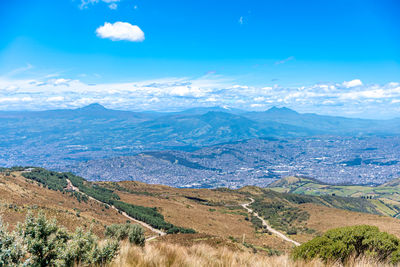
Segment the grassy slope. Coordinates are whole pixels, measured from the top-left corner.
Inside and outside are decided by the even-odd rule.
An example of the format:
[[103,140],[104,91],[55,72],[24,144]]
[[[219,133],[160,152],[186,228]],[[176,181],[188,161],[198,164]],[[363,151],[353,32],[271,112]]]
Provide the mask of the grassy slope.
[[[112,183],[106,182],[97,184],[117,195],[124,202],[151,208],[155,207],[164,217],[166,221],[178,226],[195,229],[199,234],[188,234],[168,235],[152,242],[163,242],[186,245],[200,244],[204,243],[214,246],[219,246],[242,249],[246,249],[242,244],[243,238],[247,247],[252,248],[269,253],[275,249],[282,251],[288,251],[292,246],[274,236],[255,229],[244,210],[237,205],[248,201],[248,197],[258,198],[267,203],[272,201],[285,203],[296,210],[308,212],[309,216],[307,220],[301,223],[316,231],[312,233],[299,232],[291,237],[301,242],[311,239],[315,235],[333,227],[366,223],[379,226],[383,229],[400,237],[400,221],[393,218],[342,210],[333,208],[328,205],[324,206],[323,199],[310,197],[311,201],[303,201],[297,195],[289,194],[279,194],[275,192],[255,187],[248,187],[238,190],[219,189],[215,190],[205,189],[180,189],[158,185],[150,185],[137,182],[126,182]],[[8,176],[0,173],[0,215],[12,226],[23,220],[28,210],[44,210],[50,217],[56,217],[61,224],[73,231],[76,226],[87,227],[94,226],[93,230],[100,235],[104,231],[104,226],[113,223],[122,223],[127,220],[115,211],[90,200],[78,202],[76,197],[64,192],[50,190],[42,186],[37,182],[22,177],[20,172],[13,172]],[[80,210],[79,217],[76,210]],[[88,186],[92,183],[85,182]]]
[[73,196],[69,193],[63,193],[58,191],[50,190],[37,183],[22,177],[19,172],[12,172],[8,177],[4,173],[0,173],[0,214],[3,220],[11,226],[9,227],[14,227],[16,223],[24,220],[27,212],[30,211],[36,212],[40,210],[44,211],[49,217],[54,217],[64,226],[70,230],[75,230],[76,227],[92,228],[95,233],[101,236],[104,231],[104,226],[114,223],[124,223],[127,219],[114,210],[105,208],[104,206],[94,201],[80,202]]
[[399,217],[400,207],[400,180],[394,180],[388,183],[377,186],[347,185],[331,185],[322,183],[312,179],[293,177],[287,177],[272,183],[269,187],[270,189],[278,192],[282,192],[307,195],[316,196],[333,195],[345,197],[351,197],[359,199],[365,199],[373,205],[380,214],[395,217]]
[[[184,227],[193,227],[197,232],[241,242],[244,236],[246,242],[257,247],[267,247],[286,250],[292,246],[280,240],[275,237],[261,231],[255,231],[254,225],[246,219],[246,214],[238,205],[249,201],[249,196],[267,203],[272,202],[284,203],[295,210],[304,211],[309,214],[309,218],[301,223],[305,227],[316,231],[301,231],[290,237],[301,242],[308,240],[316,235],[334,227],[359,224],[364,222],[381,227],[386,231],[400,236],[400,222],[396,219],[367,213],[344,210],[337,208],[364,209],[368,207],[375,208],[372,204],[365,200],[355,201],[351,198],[299,196],[294,194],[280,194],[276,192],[256,187],[246,187],[238,190],[218,189],[180,189],[159,185],[150,185],[138,182],[126,181],[117,183],[120,189],[116,191],[123,201],[145,206],[156,206],[169,222]],[[116,188],[116,183],[103,183],[109,187]],[[282,215],[277,219],[283,219],[286,215]]]

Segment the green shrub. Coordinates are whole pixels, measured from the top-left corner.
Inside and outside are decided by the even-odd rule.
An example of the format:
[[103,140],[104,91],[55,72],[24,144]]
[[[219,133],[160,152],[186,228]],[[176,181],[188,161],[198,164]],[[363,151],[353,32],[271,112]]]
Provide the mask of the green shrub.
[[172,227],[167,230],[167,234],[173,234],[180,233],[193,234],[197,232],[193,229],[189,228],[186,228],[174,226]]
[[100,245],[97,237],[90,232],[85,232],[79,228],[73,235],[57,225],[55,220],[47,220],[45,216],[41,213],[36,217],[31,214],[28,214],[24,223],[18,225],[16,230],[11,233],[7,232],[7,227],[0,223],[0,266],[74,266],[79,263],[82,266],[104,266],[112,260],[118,251],[119,245],[117,240],[107,240]]
[[59,256],[66,247],[66,244],[69,238],[68,233],[62,228],[58,227],[55,220],[49,221],[46,218],[43,214],[39,214],[39,216],[35,218],[32,214],[28,214],[24,224],[18,226],[18,231],[21,237],[22,236],[28,252],[30,255],[29,261],[34,262],[36,266],[44,266],[55,265]]
[[100,247],[97,237],[89,231],[90,232],[84,232],[82,229],[78,228],[69,241],[66,248],[60,256],[61,265],[66,266],[74,266],[74,263],[79,263],[82,265],[103,265],[112,260],[116,253],[119,247],[117,240],[108,240]]
[[400,242],[396,237],[385,232],[380,232],[377,227],[365,225],[359,225],[334,229],[327,231],[323,236],[317,237],[306,243],[294,249],[292,256],[295,260],[298,259],[310,260],[315,258],[319,258],[326,262],[339,260],[344,263],[351,255],[356,257],[363,255],[377,259],[379,261],[391,261],[393,264],[399,262],[400,258],[400,252],[399,248]]
[[144,230],[143,229],[140,225],[127,223],[128,224],[114,224],[106,227],[105,234],[105,236],[119,240],[124,240],[128,239],[130,243],[135,244],[140,246],[144,246],[145,242]]
[[15,232],[11,233],[7,231],[8,226],[3,224],[3,223],[0,219],[0,266],[17,266],[21,261],[23,257],[26,253],[25,246],[24,248],[22,240]]

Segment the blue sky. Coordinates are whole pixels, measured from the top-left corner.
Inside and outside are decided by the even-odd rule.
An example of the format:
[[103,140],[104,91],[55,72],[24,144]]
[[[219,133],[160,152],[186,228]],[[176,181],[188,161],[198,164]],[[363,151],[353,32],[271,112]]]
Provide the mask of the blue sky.
[[363,117],[396,117],[400,107],[400,40],[400,2],[396,0],[260,1],[220,1],[90,0],[40,0],[32,1],[14,0],[0,2],[0,109],[43,109],[61,107],[76,107],[95,101],[113,108],[157,110],[178,109],[195,106],[225,105],[248,109],[265,109],[273,105],[288,106],[300,111]]

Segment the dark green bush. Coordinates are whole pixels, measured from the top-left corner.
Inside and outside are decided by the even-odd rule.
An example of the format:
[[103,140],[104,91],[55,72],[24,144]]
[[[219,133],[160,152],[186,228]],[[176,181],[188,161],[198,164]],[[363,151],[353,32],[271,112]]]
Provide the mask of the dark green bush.
[[50,171],[40,168],[36,168],[31,171],[32,172],[26,172],[21,174],[26,178],[31,179],[40,183],[52,190],[61,191],[63,191],[66,186],[67,188],[67,182],[65,179],[64,174],[58,173],[59,172]]
[[106,227],[105,234],[105,236],[112,238],[116,238],[118,240],[124,240],[128,239],[130,243],[135,244],[140,246],[144,246],[145,244],[145,237],[143,228],[140,225],[127,223],[128,224],[114,224]]
[[327,231],[323,236],[317,237],[308,242],[301,245],[293,250],[292,256],[295,260],[298,259],[310,260],[315,258],[319,258],[326,262],[335,261],[339,260],[344,263],[351,256],[357,257],[363,255],[374,258],[381,262],[388,261],[395,263],[399,262],[400,258],[400,249],[399,251],[400,240],[394,236],[385,232],[380,232],[377,227],[365,225],[359,225],[334,229]]
[[186,228],[174,226],[172,227],[171,228],[167,230],[167,234],[171,234],[182,233],[193,234],[197,232],[193,229],[189,228]]

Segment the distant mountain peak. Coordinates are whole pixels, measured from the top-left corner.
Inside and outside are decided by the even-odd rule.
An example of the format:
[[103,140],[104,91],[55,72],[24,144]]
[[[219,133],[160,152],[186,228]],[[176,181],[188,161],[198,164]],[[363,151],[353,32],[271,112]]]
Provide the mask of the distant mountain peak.
[[98,103],[93,103],[91,104],[90,104],[84,107],[80,108],[80,110],[93,111],[103,111],[108,109],[106,108],[100,104]]
[[266,111],[267,113],[282,114],[297,114],[299,113],[289,108],[285,107],[278,107],[274,106]]

